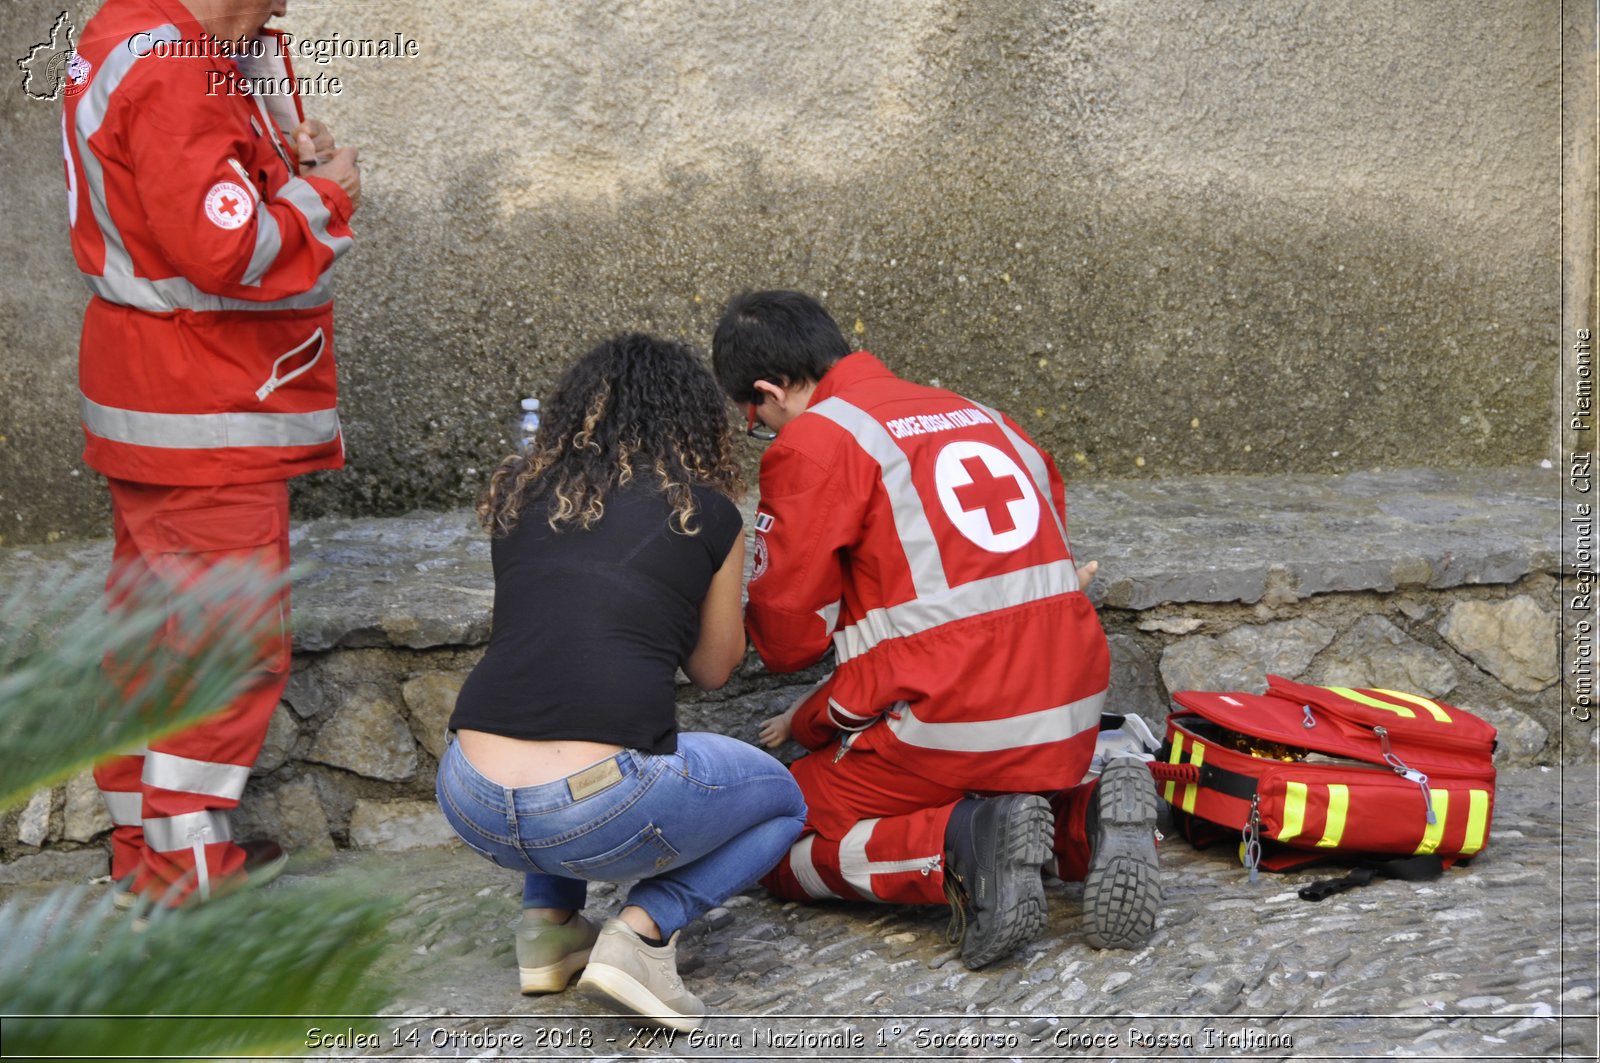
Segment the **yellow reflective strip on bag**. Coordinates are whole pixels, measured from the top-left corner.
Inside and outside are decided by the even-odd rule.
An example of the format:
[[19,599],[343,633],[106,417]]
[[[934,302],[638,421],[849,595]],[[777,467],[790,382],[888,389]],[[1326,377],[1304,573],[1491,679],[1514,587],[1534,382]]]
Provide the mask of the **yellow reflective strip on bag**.
[[1328,784],[1328,807],[1324,835],[1317,843],[1318,847],[1334,848],[1339,845],[1345,829],[1349,800],[1348,786],[1342,784]]
[[[1182,755],[1184,736],[1181,732],[1174,732],[1172,748],[1168,763],[1177,764],[1182,763]],[[1165,785],[1165,799],[1170,803],[1174,803],[1176,799],[1176,781],[1168,781]]]
[[[1198,792],[1200,788],[1198,783],[1186,784],[1182,807],[1185,812],[1193,813]],[[1202,766],[1206,747],[1196,740],[1192,745],[1190,757],[1190,763],[1198,769]]]
[[1435,853],[1444,834],[1449,806],[1449,790],[1436,789],[1431,791],[1434,822],[1426,828],[1422,839],[1415,852],[1418,856]]
[[1328,690],[1359,703],[1393,712],[1405,718],[1415,718],[1415,713],[1406,707],[1393,705],[1368,696],[1350,688],[1336,687],[1329,687]]
[[1307,784],[1291,781],[1286,784],[1286,790],[1283,817],[1283,825],[1277,836],[1277,840],[1284,841],[1298,836],[1303,829],[1308,793]]
[[1434,719],[1443,723],[1454,723],[1453,719],[1445,709],[1437,703],[1422,697],[1399,691],[1377,688],[1373,688],[1378,693],[1414,704],[1427,710]]
[[1489,797],[1487,790],[1474,789],[1469,792],[1469,807],[1466,833],[1460,852],[1463,857],[1473,855],[1484,846],[1488,823]]

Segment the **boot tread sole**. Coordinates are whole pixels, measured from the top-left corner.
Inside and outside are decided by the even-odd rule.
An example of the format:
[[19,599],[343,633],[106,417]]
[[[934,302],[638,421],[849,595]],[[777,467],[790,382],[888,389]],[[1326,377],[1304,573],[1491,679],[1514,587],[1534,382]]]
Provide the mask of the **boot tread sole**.
[[[1087,941],[1092,947],[1130,949],[1142,945],[1153,931],[1162,898],[1154,836],[1158,799],[1149,770],[1139,761],[1114,761],[1101,776],[1102,793],[1097,794],[1101,819],[1099,850],[1093,855],[1084,888],[1084,921]],[[1130,845],[1129,835],[1140,832]]]
[[962,958],[965,965],[975,970],[1006,956],[1039,936],[1047,925],[1047,910],[1040,868],[1049,856],[1054,820],[1048,802],[1033,794],[1011,807],[1001,828],[999,841],[1005,848],[999,853],[1001,873],[1019,876],[1023,885],[1022,894],[999,911],[986,913],[985,934],[975,935],[971,926],[963,943]]

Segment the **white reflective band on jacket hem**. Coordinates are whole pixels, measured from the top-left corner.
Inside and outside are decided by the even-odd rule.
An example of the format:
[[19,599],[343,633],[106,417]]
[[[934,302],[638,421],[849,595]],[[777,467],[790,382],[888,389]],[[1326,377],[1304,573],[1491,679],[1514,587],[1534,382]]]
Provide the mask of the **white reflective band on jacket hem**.
[[886,717],[886,724],[902,743],[926,749],[971,753],[996,752],[1061,741],[1098,727],[1107,692],[1101,692],[1065,705],[1002,719],[937,723],[921,720],[909,706],[896,717]]
[[1046,599],[1079,590],[1073,562],[1062,560],[976,580],[893,606],[871,610],[859,620],[835,633],[834,640],[838,663],[843,663],[866,652],[886,640],[925,632],[951,622]]
[[110,302],[153,313],[185,309],[204,312],[233,311],[253,312],[292,309],[313,309],[332,301],[331,271],[324,271],[313,289],[305,294],[274,301],[255,301],[229,298],[205,293],[186,280],[179,278],[156,280],[133,277],[131,273],[115,275],[109,269],[104,276],[83,275],[86,283],[92,293]]
[[842,899],[828,888],[817,871],[812,858],[812,848],[817,836],[809,833],[792,846],[789,855],[790,868],[801,888],[813,899]]
[[141,779],[145,785],[179,793],[201,794],[232,799],[240,797],[249,778],[250,766],[203,761],[170,754],[152,751],[145,758]]
[[109,816],[116,826],[142,826],[142,794],[138,792],[116,791],[101,791]]
[[880,475],[890,503],[897,536],[902,544],[916,594],[921,597],[947,590],[948,585],[938,544],[912,480],[910,464],[905,454],[883,425],[863,410],[837,397],[831,397],[809,408],[806,412],[818,414],[832,421],[851,434],[855,441],[880,467]]
[[288,202],[305,217],[313,236],[337,257],[350,247],[353,241],[350,237],[331,235],[328,230],[332,215],[315,187],[300,177],[291,177],[289,181],[279,189],[278,196]]
[[339,421],[336,408],[300,413],[255,413],[177,414],[127,410],[102,405],[82,395],[80,414],[84,427],[94,435],[116,442],[157,448],[216,449],[231,447],[279,447],[312,446],[329,443],[338,437]]
[[[332,300],[331,271],[324,271],[312,290],[297,296],[266,302],[228,298],[204,292],[182,277],[157,280],[135,276],[129,252],[107,204],[103,166],[88,143],[103,123],[112,96],[143,52],[147,56],[157,43],[181,41],[182,33],[169,23],[136,33],[111,48],[87,91],[74,112],[74,139],[85,179],[85,191],[104,244],[104,265],[100,275],[82,274],[92,293],[110,302],[155,314],[184,309],[199,311],[263,311],[316,308]],[[256,247],[246,277],[257,268],[257,260],[262,254],[262,236],[258,230]],[[257,209],[257,218],[271,218],[266,211]],[[142,38],[140,50],[133,47],[134,38]]]
[[232,837],[227,814],[219,810],[205,810],[169,817],[147,819],[143,821],[146,843],[157,852],[172,852],[187,850],[199,845],[231,841]]

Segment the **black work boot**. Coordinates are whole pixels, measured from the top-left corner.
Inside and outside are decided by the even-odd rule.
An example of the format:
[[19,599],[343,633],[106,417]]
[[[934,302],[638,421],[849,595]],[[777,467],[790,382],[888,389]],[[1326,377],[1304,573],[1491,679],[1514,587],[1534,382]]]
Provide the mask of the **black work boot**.
[[1054,821],[1047,801],[1036,795],[1010,794],[993,797],[964,799],[955,806],[945,833],[944,890],[953,910],[947,941],[960,944],[963,962],[974,971],[1004,956],[1037,937],[1046,925],[1045,899],[1040,868],[1049,853]]
[[1151,773],[1143,761],[1130,756],[1112,760],[1102,773],[1087,814],[1087,832],[1091,858],[1084,886],[1083,918],[1088,944],[1098,948],[1135,948],[1144,943],[1153,931],[1162,897],[1156,842],[1157,795]]

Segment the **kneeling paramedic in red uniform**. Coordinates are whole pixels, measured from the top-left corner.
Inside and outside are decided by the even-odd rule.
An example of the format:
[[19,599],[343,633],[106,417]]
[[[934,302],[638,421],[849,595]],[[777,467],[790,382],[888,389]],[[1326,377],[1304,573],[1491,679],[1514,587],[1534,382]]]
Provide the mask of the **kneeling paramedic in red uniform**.
[[[331,267],[351,244],[349,221],[360,195],[354,150],[338,149],[323,123],[304,121],[297,96],[249,91],[241,64],[263,57],[271,83],[292,89],[295,83],[276,39],[256,40],[281,0],[108,0],[84,29],[65,76],[63,129],[72,251],[92,294],[83,321],[79,366],[85,462],[109,479],[116,542],[108,587],[115,595],[135,585],[175,599],[217,566],[255,566],[267,586],[281,586],[289,561],[287,478],[343,464],[332,341]],[[226,811],[237,805],[289,673],[288,596],[256,603],[272,617],[272,633],[252,682],[219,717],[99,765],[94,773],[114,821],[112,874],[124,887],[119,903],[139,894],[176,906],[282,865],[276,843],[235,844]]]
[[1048,861],[1063,880],[1085,880],[1084,918],[1088,941],[1097,947],[1134,947],[1153,930],[1160,892],[1155,845],[1156,792],[1147,768],[1135,759],[1115,759],[1095,783],[1086,783],[1110,672],[1107,642],[1068,548],[1063,482],[1053,462],[1006,415],[957,394],[900,380],[868,352],[852,352],[823,306],[797,291],[743,293],[730,301],[714,334],[713,363],[721,385],[776,438],[762,458],[747,620],[751,641],[772,671],[798,671],[835,649],[835,671],[787,712],[764,723],[761,739],[772,747],[792,737],[811,752],[791,766],[810,810],[806,831],[764,882],[779,897],[952,905],[952,940],[971,969],[991,963],[1038,936],[1047,921],[1041,867]]

